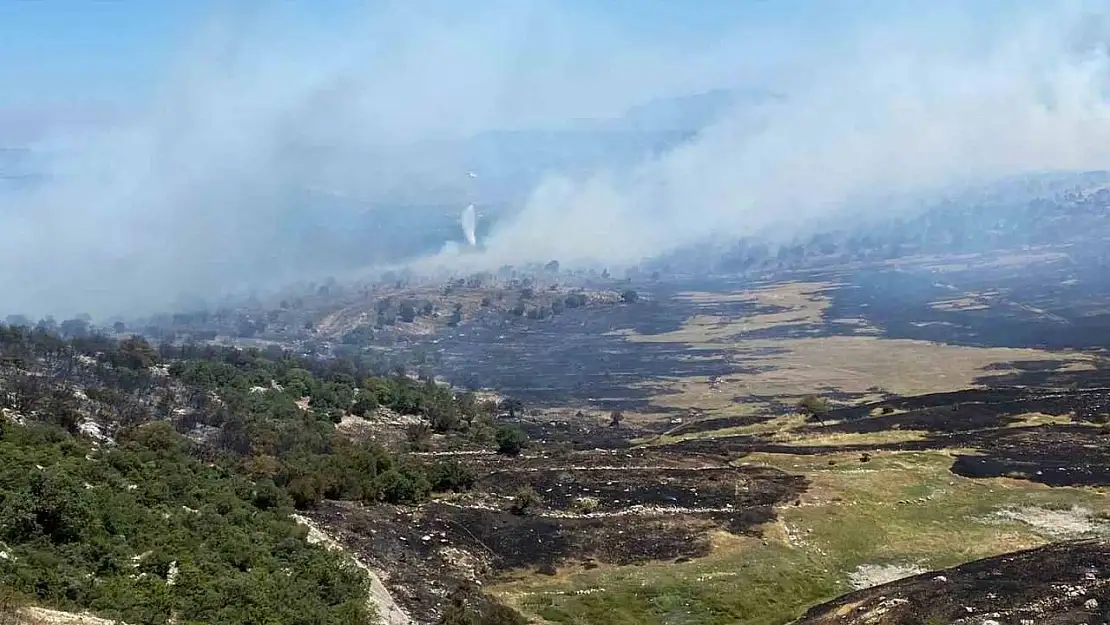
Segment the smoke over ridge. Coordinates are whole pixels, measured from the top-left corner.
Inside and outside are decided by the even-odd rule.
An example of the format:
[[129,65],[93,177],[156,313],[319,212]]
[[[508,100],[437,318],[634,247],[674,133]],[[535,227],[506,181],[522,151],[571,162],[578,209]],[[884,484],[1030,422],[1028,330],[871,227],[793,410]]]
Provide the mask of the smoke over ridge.
[[[558,259],[566,266],[585,263],[627,264],[710,237],[789,232],[816,221],[897,210],[897,199],[1020,173],[1110,168],[1110,123],[1107,3],[1007,3],[987,20],[940,2],[928,13],[893,2],[887,10],[859,8],[830,31],[810,31],[789,20],[738,21],[724,37],[701,40],[644,37],[566,2],[492,2],[474,10],[437,2],[393,4],[314,30],[285,13],[223,15],[182,50],[156,94],[130,105],[125,120],[85,134],[57,134],[29,147],[45,159],[46,182],[30,190],[0,196],[0,287],[6,312],[115,314],[173,307],[182,293],[213,296],[244,287],[275,284],[325,271],[330,234],[300,224],[305,221],[342,224],[376,211],[391,211],[412,229],[423,227],[414,205],[442,203],[451,223],[468,203],[489,204],[470,190],[467,155],[451,146],[491,130],[570,132],[587,120],[617,119],[634,105],[721,88],[777,94],[764,100],[740,99],[664,151],[541,174],[481,240],[482,253],[432,255],[414,266],[488,270],[504,264]],[[306,188],[353,200],[325,207],[315,200],[293,201]],[[384,231],[360,238],[367,250],[385,246],[392,234]],[[831,4],[814,3],[814,13],[838,13]]]

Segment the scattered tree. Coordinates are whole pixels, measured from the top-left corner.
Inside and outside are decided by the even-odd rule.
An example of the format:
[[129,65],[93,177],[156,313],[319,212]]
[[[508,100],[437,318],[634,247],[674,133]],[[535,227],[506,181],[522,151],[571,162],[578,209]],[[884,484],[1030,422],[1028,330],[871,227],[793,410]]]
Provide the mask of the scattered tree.
[[400,306],[398,315],[401,321],[407,323],[413,322],[417,316],[415,307],[411,301],[405,301]]
[[819,397],[815,395],[806,395],[799,403],[799,408],[802,413],[821,423],[830,411],[830,407],[827,399]]
[[459,462],[453,460],[437,464],[430,472],[429,477],[433,491],[439,492],[460,492],[470,489],[476,481],[476,474],[470,467]]
[[426,423],[421,422],[412,424],[406,426],[406,438],[410,451],[423,452],[430,451],[431,447],[431,438],[433,433],[432,428]]
[[544,503],[542,499],[531,487],[523,487],[516,492],[509,509],[513,514],[520,515],[525,515],[534,511]]
[[623,414],[620,410],[611,412],[610,417],[610,427],[619,427],[623,419]]
[[509,418],[515,418],[524,413],[524,406],[521,400],[509,397],[502,399],[498,407],[501,412],[508,413]]
[[595,497],[579,497],[574,500],[571,507],[577,512],[581,514],[588,514],[596,511],[600,505],[600,501]]
[[526,434],[519,426],[513,425],[502,425],[497,430],[496,434],[497,452],[504,455],[514,456],[518,455],[526,444],[528,439]]
[[587,302],[586,298],[583,294],[577,293],[568,294],[564,299],[564,303],[566,307],[571,309],[578,308],[585,305]]

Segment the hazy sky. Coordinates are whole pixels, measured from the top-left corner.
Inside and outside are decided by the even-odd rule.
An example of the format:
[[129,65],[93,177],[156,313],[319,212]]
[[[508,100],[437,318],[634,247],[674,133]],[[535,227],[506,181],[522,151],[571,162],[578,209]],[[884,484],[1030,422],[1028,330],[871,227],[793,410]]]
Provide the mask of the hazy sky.
[[[364,2],[342,0],[250,2],[205,0],[0,0],[0,146],[26,144],[49,157],[43,166],[52,180],[34,192],[0,197],[0,287],[5,305],[30,314],[164,310],[183,292],[213,294],[314,270],[313,246],[287,247],[290,190],[320,181],[374,195],[419,168],[418,187],[460,177],[457,165],[402,146],[469,137],[486,130],[550,125],[576,118],[617,116],[635,104],[719,88],[768,89],[785,96],[774,105],[730,109],[693,141],[638,161],[540,179],[518,216],[489,232],[486,254],[430,261],[477,267],[527,261],[628,263],[711,235],[738,236],[777,227],[782,231],[873,199],[1031,171],[1110,167],[1110,108],[1107,104],[1107,2],[1018,0],[932,1],[529,0]],[[352,156],[342,163],[320,162],[295,148],[309,144]]]
[[[167,71],[194,37],[212,18],[236,16],[247,22],[261,17],[296,37],[332,29],[344,36],[353,21],[372,21],[375,12],[386,12],[405,3],[350,0],[227,1],[209,0],[3,0],[0,7],[0,84],[19,86],[0,90],[0,112],[36,110],[71,114],[82,107],[131,106],[151,96],[167,79]],[[740,32],[756,37],[761,29],[773,29],[778,36],[785,30],[808,37],[836,36],[841,29],[857,27],[875,13],[890,15],[920,11],[923,19],[957,11],[971,18],[988,19],[1022,10],[1029,0],[977,0],[971,3],[946,0],[924,4],[908,0],[703,0],[677,3],[671,0],[571,0],[547,2],[520,0],[511,3],[469,2],[455,11],[477,14],[515,5],[518,14],[533,10],[538,21],[551,6],[588,29],[609,29],[653,45],[687,47],[731,40]],[[442,15],[450,3],[415,2]]]

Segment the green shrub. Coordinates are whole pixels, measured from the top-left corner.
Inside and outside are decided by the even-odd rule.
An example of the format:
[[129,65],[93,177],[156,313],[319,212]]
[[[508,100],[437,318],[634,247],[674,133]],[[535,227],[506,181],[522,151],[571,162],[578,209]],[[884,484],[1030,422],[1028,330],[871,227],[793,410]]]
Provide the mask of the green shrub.
[[476,475],[473,469],[455,460],[449,460],[438,464],[430,471],[429,478],[433,492],[460,492],[470,489],[476,481]]
[[497,452],[504,455],[514,456],[519,454],[527,443],[528,438],[526,434],[519,426],[513,425],[502,425],[497,430],[496,434]]
[[541,506],[543,502],[541,497],[530,487],[522,487],[515,495],[509,508],[510,512],[517,515],[525,515],[531,513]]
[[817,417],[823,417],[831,410],[828,400],[814,395],[806,395],[799,403],[799,408],[803,413]]
[[588,514],[596,511],[600,505],[600,501],[595,497],[577,497],[572,504],[572,509],[577,512],[584,514]]
[[[22,426],[6,423],[0,445],[0,521],[6,550],[13,556],[0,567],[0,587],[36,603],[68,610],[91,610],[108,618],[134,623],[167,623],[174,614],[182,623],[256,623],[261,609],[269,621],[302,625],[372,623],[365,606],[366,579],[324,550],[307,544],[303,533],[287,515],[285,494],[267,479],[254,485],[233,473],[189,457],[185,441],[158,424],[135,429],[111,451],[94,456],[90,445],[55,428],[49,437],[38,432],[43,426]],[[172,568],[178,568],[174,586],[164,583]],[[284,572],[291,568],[298,570],[294,577]]]
[[420,473],[406,470],[391,469],[377,476],[376,484],[380,498],[388,503],[401,504],[419,503],[427,498],[431,491],[431,486],[426,477]]

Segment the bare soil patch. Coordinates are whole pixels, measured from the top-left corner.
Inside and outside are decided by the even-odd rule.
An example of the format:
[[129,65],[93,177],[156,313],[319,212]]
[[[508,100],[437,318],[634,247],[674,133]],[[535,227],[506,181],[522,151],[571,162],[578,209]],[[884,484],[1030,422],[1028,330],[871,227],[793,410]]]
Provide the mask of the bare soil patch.
[[920,574],[926,571],[919,566],[910,564],[864,564],[859,566],[849,575],[849,580],[853,588],[857,590],[878,586]]
[[1103,524],[1094,520],[1089,509],[1078,506],[1057,510],[1034,506],[1023,506],[1006,508],[996,513],[998,518],[1022,523],[1055,538],[1070,539],[1090,537],[1104,528]]

